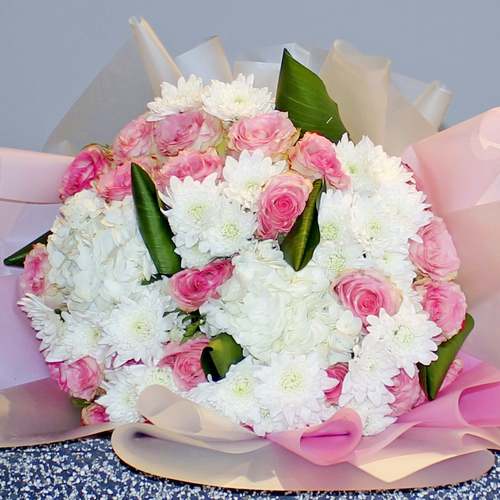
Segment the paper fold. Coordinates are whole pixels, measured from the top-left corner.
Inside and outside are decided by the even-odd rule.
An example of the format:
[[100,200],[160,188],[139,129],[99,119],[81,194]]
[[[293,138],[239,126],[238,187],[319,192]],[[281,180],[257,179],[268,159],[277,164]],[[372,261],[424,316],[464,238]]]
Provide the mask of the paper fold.
[[[361,437],[361,423],[358,415],[351,410],[341,410],[326,423],[305,429],[268,434],[264,440],[224,418],[189,401],[181,399],[165,388],[150,387],[141,394],[139,405],[142,413],[149,418],[153,417],[153,426],[144,424],[129,424],[119,427],[112,435],[113,448],[121,459],[140,470],[160,476],[196,483],[246,489],[299,490],[338,490],[400,488],[449,484],[470,479],[485,472],[491,467],[493,455],[486,448],[500,449],[500,371],[467,356],[465,373],[440,394],[435,401],[425,403],[402,416],[397,423],[374,437]],[[220,441],[221,433],[225,436],[226,444]],[[262,445],[252,446],[256,439]],[[481,409],[487,408],[488,418]]]

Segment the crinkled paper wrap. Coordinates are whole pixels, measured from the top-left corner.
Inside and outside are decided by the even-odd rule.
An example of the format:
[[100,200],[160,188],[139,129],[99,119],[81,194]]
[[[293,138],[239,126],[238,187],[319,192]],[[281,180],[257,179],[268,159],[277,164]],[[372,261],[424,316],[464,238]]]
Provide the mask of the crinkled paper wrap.
[[[337,41],[330,51],[297,44],[252,50],[235,62],[235,72],[254,73],[256,85],[276,89],[282,50],[286,47],[294,57],[322,77],[354,141],[366,134],[392,154],[400,154],[416,170],[438,214],[445,218],[463,261],[459,278],[477,325],[464,349],[476,358],[466,356],[465,372],[436,399],[400,417],[398,422],[376,437],[361,437],[360,418],[350,410],[342,410],[319,427],[273,434],[263,438],[158,386],[146,389],[140,399],[140,410],[152,424],[119,425],[111,439],[116,453],[129,464],[156,475],[192,482],[237,488],[283,490],[342,490],[419,487],[449,484],[478,477],[492,466],[495,458],[487,449],[500,449],[500,342],[495,320],[500,291],[500,260],[495,256],[500,240],[500,110],[493,110],[438,134],[437,130],[452,96],[439,81],[428,85],[390,72],[390,60],[364,55],[345,42]],[[130,19],[136,43],[126,43],[80,97],[48,140],[43,154],[0,148],[0,239],[2,259],[49,228],[58,209],[58,188],[62,173],[79,149],[89,142],[110,142],[121,127],[146,109],[145,105],[158,91],[162,80],[174,83],[180,75],[199,74],[205,79],[230,80],[232,74],[219,39],[215,37],[179,57],[171,58],[145,20]],[[79,411],[48,377],[48,372],[29,322],[16,305],[19,299],[18,272],[0,268],[0,293],[3,320],[0,332],[0,447],[31,445],[76,438],[114,429],[114,424],[81,427]],[[142,61],[147,71],[137,71]]]

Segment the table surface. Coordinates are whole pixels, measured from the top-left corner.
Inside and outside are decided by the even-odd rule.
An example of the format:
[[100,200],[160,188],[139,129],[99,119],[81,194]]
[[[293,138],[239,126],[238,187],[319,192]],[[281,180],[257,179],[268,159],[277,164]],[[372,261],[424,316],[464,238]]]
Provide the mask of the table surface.
[[366,500],[385,499],[437,499],[441,500],[464,499],[500,499],[500,452],[496,453],[495,467],[486,475],[476,480],[449,487],[394,491],[345,493],[339,492],[322,493],[306,492],[288,492],[280,494],[267,492],[239,491],[213,487],[192,485],[156,477],[136,470],[123,463],[113,452],[108,437],[95,437],[72,442],[32,447],[0,450],[0,500],[35,499],[77,499],[150,500],[179,498],[189,500],[208,499],[229,500],[254,499],[258,500],[281,498],[303,500],[328,499]]

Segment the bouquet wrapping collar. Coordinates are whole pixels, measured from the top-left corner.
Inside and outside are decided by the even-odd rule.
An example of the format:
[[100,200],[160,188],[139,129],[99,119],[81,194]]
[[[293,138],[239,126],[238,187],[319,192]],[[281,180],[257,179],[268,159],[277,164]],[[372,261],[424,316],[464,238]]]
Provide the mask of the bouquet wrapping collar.
[[[477,326],[463,349],[479,359],[468,358],[465,372],[434,401],[425,404],[400,417],[399,422],[375,437],[362,438],[358,415],[344,410],[319,427],[268,435],[266,440],[159,387],[147,389],[140,400],[142,414],[155,425],[135,424],[120,426],[111,438],[117,455],[130,464],[153,474],[191,482],[238,488],[285,490],[340,490],[418,487],[448,484],[477,477],[493,466],[494,458],[487,448],[500,449],[500,343],[495,320],[496,302],[500,294],[498,261],[494,254],[500,230],[490,227],[498,217],[499,197],[500,111],[493,110],[438,134],[437,130],[452,95],[436,81],[429,86],[390,73],[390,62],[383,58],[362,55],[346,42],[337,41],[329,52],[295,44],[287,46],[294,57],[321,75],[355,141],[366,134],[392,154],[399,154],[419,175],[437,214],[445,218],[462,260],[460,283],[468,298]],[[57,211],[59,179],[72,158],[82,144],[94,141],[96,136],[109,141],[122,125],[143,111],[143,107],[163,80],[175,83],[178,77],[193,72],[207,79],[231,80],[231,70],[217,37],[174,59],[170,57],[145,21],[130,20],[138,46],[129,41],[88,87],[48,140],[45,153],[23,152],[0,148],[0,203],[7,215],[0,223],[0,235],[4,256],[45,230]],[[0,279],[0,293],[5,313],[0,338],[4,358],[0,371],[0,446],[18,446],[54,442],[111,430],[114,424],[85,427],[80,426],[79,413],[50,378],[27,319],[17,308],[17,278],[3,268]],[[245,61],[234,64],[238,72],[256,73],[256,84],[275,88],[282,46],[256,51],[257,62]],[[136,71],[142,59],[147,72]],[[112,108],[110,102],[120,102],[120,108]]]

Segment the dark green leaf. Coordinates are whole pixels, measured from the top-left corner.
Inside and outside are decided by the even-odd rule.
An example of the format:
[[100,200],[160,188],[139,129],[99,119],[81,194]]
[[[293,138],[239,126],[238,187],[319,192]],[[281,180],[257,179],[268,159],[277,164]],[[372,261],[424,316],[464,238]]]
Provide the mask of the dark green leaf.
[[313,189],[309,197],[305,208],[303,212],[298,218],[290,231],[282,242],[280,246],[283,252],[285,260],[297,271],[303,269],[312,257],[314,251],[320,240],[320,234],[318,222],[318,215],[317,202],[322,192],[325,192],[325,184],[323,180],[319,179],[313,182]]
[[30,252],[35,244],[40,243],[46,245],[48,240],[48,236],[53,233],[51,231],[47,231],[47,232],[13,254],[8,257],[4,259],[4,265],[9,266],[19,267],[23,267],[26,255]]
[[84,399],[83,399],[72,397],[71,400],[72,404],[77,407],[83,408],[88,406],[92,403],[91,402]]
[[243,352],[241,346],[238,345],[231,336],[225,333],[218,334],[203,350],[201,357],[201,364],[206,376],[211,375],[213,380],[216,381],[224,377],[231,365],[236,363],[243,359]]
[[435,399],[449,368],[467,337],[474,327],[474,319],[467,313],[464,325],[458,334],[440,344],[436,353],[439,358],[428,366],[418,364],[419,370],[420,382],[423,389],[429,400]]
[[295,60],[285,48],[280,72],[276,100],[276,109],[288,112],[290,118],[296,127],[301,129],[301,133],[309,132],[316,132],[336,143],[346,131],[340,117],[337,104],[330,98],[323,82],[317,75]]
[[166,275],[172,275],[181,269],[180,262],[180,257],[174,252],[175,246],[172,240],[173,234],[167,219],[161,212],[154,184],[147,173],[137,164],[132,163],[132,179],[133,195],[138,219],[138,223],[141,234],[159,273]]

